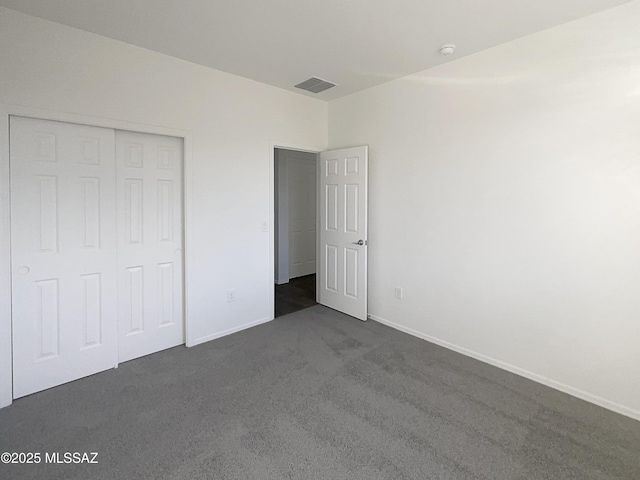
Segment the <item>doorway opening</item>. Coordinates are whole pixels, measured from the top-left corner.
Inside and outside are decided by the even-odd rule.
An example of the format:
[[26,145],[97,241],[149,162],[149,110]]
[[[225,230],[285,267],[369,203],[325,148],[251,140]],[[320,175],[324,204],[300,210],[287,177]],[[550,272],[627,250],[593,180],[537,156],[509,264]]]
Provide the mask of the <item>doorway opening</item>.
[[274,218],[275,272],[275,318],[312,306],[316,304],[317,206],[317,154],[302,151],[274,148],[274,196],[275,214]]

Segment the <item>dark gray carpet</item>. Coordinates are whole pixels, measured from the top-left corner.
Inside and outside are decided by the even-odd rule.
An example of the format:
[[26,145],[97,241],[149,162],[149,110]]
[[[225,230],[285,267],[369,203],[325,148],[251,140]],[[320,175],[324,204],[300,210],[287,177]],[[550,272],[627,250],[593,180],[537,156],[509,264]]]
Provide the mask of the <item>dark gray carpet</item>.
[[0,479],[46,479],[376,479],[640,479],[640,423],[370,321],[363,323],[317,305],[258,327],[190,349],[180,347],[123,364],[119,368],[21,399],[0,412],[0,451],[43,452],[99,452],[98,465],[0,465]]

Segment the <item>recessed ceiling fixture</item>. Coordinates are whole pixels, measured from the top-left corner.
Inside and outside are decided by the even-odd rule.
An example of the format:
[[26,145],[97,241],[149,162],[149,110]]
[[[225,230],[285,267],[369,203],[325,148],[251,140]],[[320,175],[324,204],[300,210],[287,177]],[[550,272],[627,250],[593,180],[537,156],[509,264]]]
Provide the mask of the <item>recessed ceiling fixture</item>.
[[455,44],[446,44],[441,47],[440,46],[439,53],[443,56],[448,56],[454,53],[456,46]]
[[336,86],[336,84],[326,81],[316,77],[311,77],[311,78],[299,84],[295,85],[295,87],[315,93],[319,93],[326,90]]

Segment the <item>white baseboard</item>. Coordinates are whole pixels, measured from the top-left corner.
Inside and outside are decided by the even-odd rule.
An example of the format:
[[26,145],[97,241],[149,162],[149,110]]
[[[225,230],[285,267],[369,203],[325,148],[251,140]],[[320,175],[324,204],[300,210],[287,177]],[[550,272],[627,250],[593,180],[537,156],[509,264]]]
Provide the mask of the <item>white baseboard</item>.
[[368,317],[375,321],[416,337],[497,367],[555,389],[594,404],[640,421],[640,411],[621,405],[606,399],[581,390],[507,363],[465,348],[409,328],[375,315],[369,313]]
[[188,345],[188,347],[192,347],[209,341],[229,335],[261,324],[266,323],[274,319],[273,317],[267,317],[254,321],[216,333],[195,339],[193,342]]

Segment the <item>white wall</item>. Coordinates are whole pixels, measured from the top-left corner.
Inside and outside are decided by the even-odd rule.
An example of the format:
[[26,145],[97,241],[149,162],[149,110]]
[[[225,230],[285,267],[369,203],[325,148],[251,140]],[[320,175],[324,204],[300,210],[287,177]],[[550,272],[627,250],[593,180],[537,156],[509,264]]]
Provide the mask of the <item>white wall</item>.
[[[189,254],[193,268],[187,272],[190,332],[196,341],[204,341],[273,317],[273,277],[270,261],[273,257],[273,234],[260,232],[262,221],[272,221],[272,153],[273,143],[327,147],[327,106],[324,102],[179,60],[126,44],[0,8],[0,103],[191,131],[191,176],[186,182],[191,201],[191,242]],[[4,314],[0,319],[1,356],[0,361],[0,406],[5,400],[10,375],[9,332],[8,318]],[[8,301],[4,276],[2,282],[1,311],[7,311]],[[226,293],[229,288],[237,291],[237,302],[227,304]],[[1,211],[6,212],[7,188],[0,192]],[[5,120],[0,120],[0,127],[6,128]]]
[[[329,143],[331,148],[368,144],[370,149],[369,311],[376,319],[640,419],[640,27],[640,3],[634,3],[543,32],[329,103]],[[394,286],[404,288],[404,300],[394,300]]]
[[[636,2],[332,102],[330,106],[330,146],[370,145],[370,313],[415,334],[435,340],[630,415],[640,417],[640,146],[640,5]],[[188,273],[191,328],[196,339],[205,340],[273,317],[270,235],[260,233],[261,222],[271,217],[270,156],[274,145],[327,146],[327,107],[323,102],[0,8],[0,103],[192,131],[192,241],[193,270]],[[0,406],[5,399],[10,376],[9,331],[6,315],[0,317]],[[7,306],[6,280],[0,278],[0,307]],[[393,286],[404,287],[404,300],[393,299]],[[236,288],[237,302],[226,303],[226,290]],[[0,213],[6,212],[7,190],[1,189]],[[6,215],[0,225],[6,233]]]

